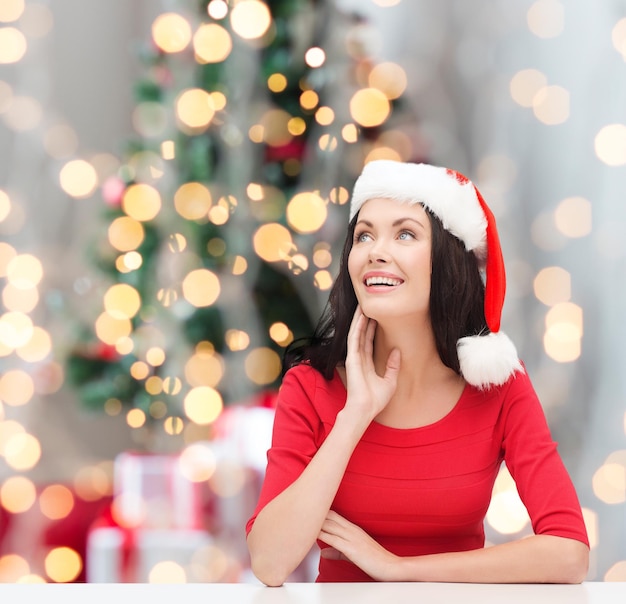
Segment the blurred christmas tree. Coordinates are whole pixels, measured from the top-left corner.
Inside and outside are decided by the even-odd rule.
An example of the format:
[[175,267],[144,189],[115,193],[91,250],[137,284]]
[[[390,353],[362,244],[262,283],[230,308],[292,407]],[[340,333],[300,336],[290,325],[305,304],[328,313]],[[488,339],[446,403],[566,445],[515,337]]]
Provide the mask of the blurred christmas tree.
[[107,235],[91,249],[94,264],[108,277],[101,310],[93,325],[85,325],[67,360],[68,376],[86,407],[114,414],[126,409],[130,426],[160,420],[169,434],[178,434],[186,423],[210,426],[225,405],[277,387],[283,348],[295,338],[309,334],[325,301],[347,218],[348,191],[364,162],[373,157],[419,159],[417,146],[398,103],[407,83],[403,69],[391,63],[376,63],[368,45],[376,32],[361,17],[339,13],[332,2],[306,0],[179,2],[176,12],[163,13],[152,23],[152,38],[141,54],[146,73],[137,86],[133,124],[138,136],[127,144],[118,173],[101,185]]

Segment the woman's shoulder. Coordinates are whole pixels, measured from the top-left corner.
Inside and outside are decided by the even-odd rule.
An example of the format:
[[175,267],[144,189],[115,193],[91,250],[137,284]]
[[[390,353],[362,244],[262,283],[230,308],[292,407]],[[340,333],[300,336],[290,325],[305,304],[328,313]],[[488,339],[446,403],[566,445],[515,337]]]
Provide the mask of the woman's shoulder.
[[292,382],[297,383],[308,390],[312,389],[330,392],[345,390],[344,386],[338,371],[336,369],[330,379],[327,379],[322,372],[315,368],[309,362],[303,362],[293,366],[286,371],[283,377],[283,384]]
[[521,368],[512,374],[505,383],[483,390],[472,387],[470,398],[475,405],[480,407],[485,404],[499,414],[500,421],[504,421],[513,414],[516,418],[526,415],[534,415],[543,412],[542,406],[525,365],[522,363]]
[[282,380],[281,391],[297,389],[304,393],[311,402],[321,416],[325,416],[329,411],[335,415],[345,402],[346,392],[342,381],[337,371],[334,372],[333,377],[329,380],[325,378],[323,374],[308,363],[300,363],[288,369]]

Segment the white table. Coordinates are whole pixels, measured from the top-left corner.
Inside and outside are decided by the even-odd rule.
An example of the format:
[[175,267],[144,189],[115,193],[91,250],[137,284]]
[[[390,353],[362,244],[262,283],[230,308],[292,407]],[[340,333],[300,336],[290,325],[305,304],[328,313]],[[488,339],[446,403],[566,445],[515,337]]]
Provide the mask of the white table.
[[136,604],[140,603],[157,604],[164,602],[176,604],[344,604],[348,603],[369,604],[452,604],[458,602],[462,604],[626,604],[626,582],[618,583],[589,582],[578,585],[504,585],[413,583],[337,583],[333,584],[291,583],[278,588],[270,588],[259,585],[247,584],[69,584],[0,585],[0,602],[44,602],[48,604]]

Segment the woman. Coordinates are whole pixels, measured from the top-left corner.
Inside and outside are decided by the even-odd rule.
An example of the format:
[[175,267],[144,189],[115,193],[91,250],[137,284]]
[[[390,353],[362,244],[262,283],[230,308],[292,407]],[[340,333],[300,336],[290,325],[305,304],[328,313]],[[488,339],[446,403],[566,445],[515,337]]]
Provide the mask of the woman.
[[[350,222],[338,276],[329,297],[329,302],[311,342],[287,355],[265,480],[257,507],[246,528],[253,572],[265,585],[281,585],[318,540],[321,551],[318,581],[582,582],[588,568],[588,540],[577,496],[553,442],[540,404],[512,343],[499,329],[505,288],[503,261],[493,216],[475,186],[459,173],[435,166],[381,160],[368,163],[356,181],[351,201]],[[533,522],[534,536],[485,549],[483,524],[496,476],[504,460]]]

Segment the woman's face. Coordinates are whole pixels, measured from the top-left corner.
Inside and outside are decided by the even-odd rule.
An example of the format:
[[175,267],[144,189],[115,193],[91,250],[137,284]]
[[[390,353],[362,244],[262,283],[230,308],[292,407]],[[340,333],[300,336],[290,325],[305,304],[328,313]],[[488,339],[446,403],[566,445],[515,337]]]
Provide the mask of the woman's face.
[[365,315],[380,322],[387,318],[411,315],[428,316],[431,276],[431,227],[429,218],[420,204],[411,205],[384,198],[376,198],[363,203],[355,227],[353,245],[348,258],[348,270],[357,299]]

